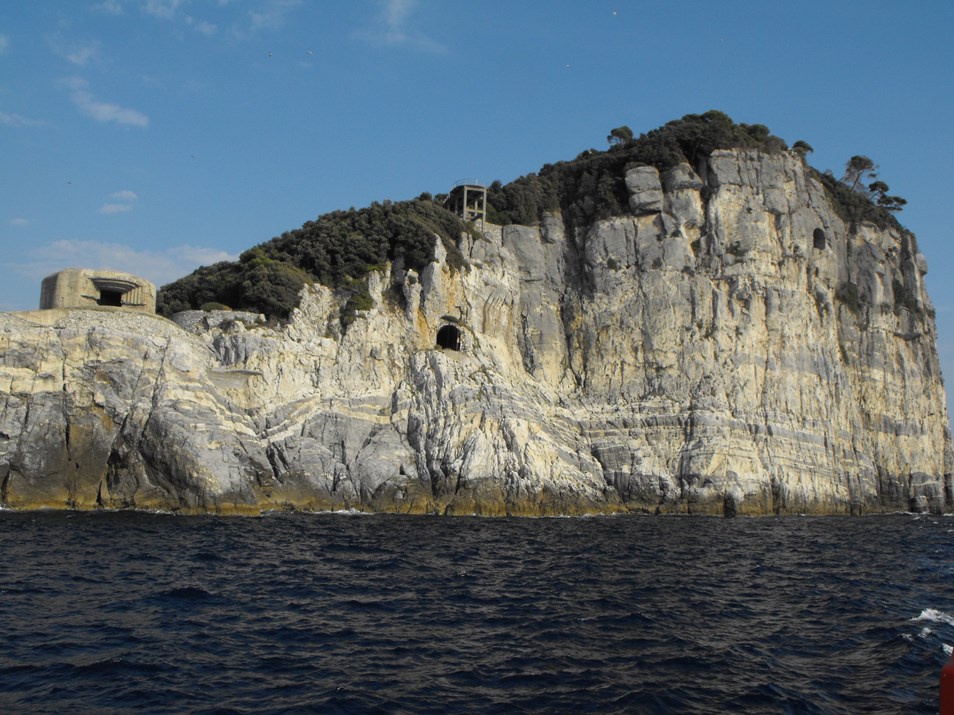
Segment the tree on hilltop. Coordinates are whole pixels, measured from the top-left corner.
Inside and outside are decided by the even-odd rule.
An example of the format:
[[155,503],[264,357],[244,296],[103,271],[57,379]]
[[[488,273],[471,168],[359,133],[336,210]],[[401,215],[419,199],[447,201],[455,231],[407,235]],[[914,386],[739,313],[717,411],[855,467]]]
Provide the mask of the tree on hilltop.
[[[849,188],[851,192],[859,194],[878,207],[890,212],[900,211],[907,202],[903,197],[888,194],[890,188],[883,180],[877,180],[877,166],[872,159],[863,155],[855,155],[847,162],[845,172],[840,181]],[[874,180],[866,184],[867,180]]]
[[797,154],[803,158],[808,154],[814,151],[810,144],[802,140],[797,140],[792,146],[792,148]]
[[842,182],[849,186],[850,190],[854,191],[858,189],[859,185],[863,185],[862,181],[867,178],[873,179],[877,177],[876,171],[878,167],[869,157],[862,155],[855,155],[847,162],[846,166],[845,173],[841,179]]
[[607,137],[607,140],[611,147],[614,146],[630,144],[634,139],[633,131],[627,125],[623,125],[613,129]]
[[878,206],[893,212],[902,210],[907,201],[901,197],[887,194],[890,188],[885,182],[878,180],[868,185],[868,189],[869,197],[876,202]]

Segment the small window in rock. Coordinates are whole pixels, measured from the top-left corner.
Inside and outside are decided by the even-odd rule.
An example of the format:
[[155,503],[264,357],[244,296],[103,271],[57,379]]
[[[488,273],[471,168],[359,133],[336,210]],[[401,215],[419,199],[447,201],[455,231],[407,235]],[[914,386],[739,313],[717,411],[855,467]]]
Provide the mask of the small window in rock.
[[820,228],[816,228],[813,233],[813,242],[814,248],[820,250],[824,250],[827,246],[827,238],[825,232]]
[[449,349],[459,351],[461,339],[459,328],[453,325],[448,324],[441,327],[437,334],[437,346],[443,349]]
[[103,306],[122,307],[122,299],[123,293],[118,291],[106,290],[102,290],[100,293],[100,299],[98,302],[99,305]]

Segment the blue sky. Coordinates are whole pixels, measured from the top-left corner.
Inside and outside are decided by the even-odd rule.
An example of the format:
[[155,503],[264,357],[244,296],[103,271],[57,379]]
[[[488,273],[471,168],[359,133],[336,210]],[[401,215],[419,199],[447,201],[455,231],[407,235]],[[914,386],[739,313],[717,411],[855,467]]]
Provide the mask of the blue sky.
[[937,311],[944,373],[954,374],[954,251],[950,235],[950,167],[954,166],[954,3],[942,0],[901,4],[876,0],[777,2],[738,0],[612,1],[272,0],[23,0],[0,7],[0,310],[34,309],[42,277],[66,266],[109,267],[141,274],[162,285],[204,264],[223,260],[328,211],[446,191],[459,178],[507,181],[591,147],[604,148],[609,129],[627,123],[637,134],[689,113],[720,109],[739,122],[764,124],[790,144],[802,138],[816,149],[809,162],[839,175],[851,154],[867,154],[880,165],[880,177],[909,202],[898,218],[917,235],[930,267],[928,286]]

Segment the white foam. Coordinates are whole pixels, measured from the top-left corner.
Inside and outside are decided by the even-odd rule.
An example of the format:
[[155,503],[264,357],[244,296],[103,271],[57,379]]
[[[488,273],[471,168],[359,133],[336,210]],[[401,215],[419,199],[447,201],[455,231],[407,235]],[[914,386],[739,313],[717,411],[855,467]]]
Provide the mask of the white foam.
[[375,512],[364,511],[353,508],[330,510],[296,510],[276,509],[264,510],[260,513],[263,518],[288,516],[292,515],[299,516],[324,516],[328,515],[343,516],[376,516]]
[[376,513],[360,510],[352,507],[351,508],[332,510],[316,511],[311,513],[324,515],[351,516],[374,516]]
[[943,644],[943,649],[946,655],[949,657],[953,654],[954,654],[954,646]]
[[911,620],[918,621],[926,621],[939,623],[943,623],[954,626],[954,617],[936,609],[929,608],[922,610],[921,615]]

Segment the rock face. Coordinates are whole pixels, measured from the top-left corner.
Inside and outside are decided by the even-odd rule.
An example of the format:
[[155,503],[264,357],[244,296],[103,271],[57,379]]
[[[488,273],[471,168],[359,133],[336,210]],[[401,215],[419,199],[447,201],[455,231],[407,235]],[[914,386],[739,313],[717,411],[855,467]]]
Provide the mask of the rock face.
[[[497,514],[540,514],[633,511],[720,514],[822,513],[851,514],[891,510],[950,511],[952,502],[952,451],[931,306],[922,281],[927,266],[911,234],[843,223],[825,191],[794,155],[720,150],[696,170],[682,165],[661,175],[645,166],[627,174],[631,214],[569,230],[559,215],[546,215],[539,226],[488,226],[480,239],[460,238],[469,267],[454,273],[439,258],[419,274],[393,267],[369,281],[375,305],[343,331],[339,319],[341,297],[321,286],[307,288],[289,324],[271,328],[248,314],[173,321],[106,309],[0,314],[0,501],[11,507],[139,508],[231,512],[286,508]],[[436,334],[447,325],[461,350],[436,348]]]

